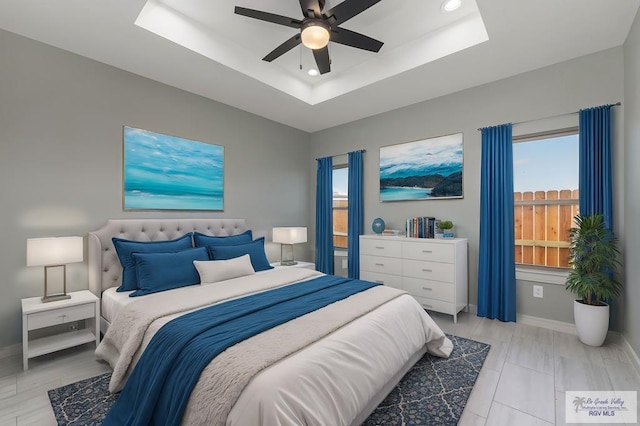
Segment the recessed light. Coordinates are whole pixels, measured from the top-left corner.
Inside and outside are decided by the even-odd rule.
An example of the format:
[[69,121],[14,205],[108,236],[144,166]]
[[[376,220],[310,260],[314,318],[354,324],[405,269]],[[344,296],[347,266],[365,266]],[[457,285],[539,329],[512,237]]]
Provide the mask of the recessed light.
[[444,12],[450,12],[454,11],[460,7],[463,1],[459,0],[446,0],[442,3],[441,10]]
[[309,69],[308,72],[307,72],[309,76],[317,76],[319,75],[319,71],[316,69]]

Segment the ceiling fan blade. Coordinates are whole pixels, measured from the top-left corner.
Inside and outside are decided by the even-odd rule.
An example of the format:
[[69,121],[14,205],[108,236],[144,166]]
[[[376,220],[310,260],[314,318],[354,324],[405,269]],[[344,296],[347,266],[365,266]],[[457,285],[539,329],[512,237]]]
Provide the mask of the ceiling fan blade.
[[320,74],[324,74],[330,72],[330,63],[328,47],[326,45],[324,48],[318,49],[313,50],[313,54]]
[[343,28],[336,28],[331,31],[331,41],[341,44],[357,48],[374,52],[378,52],[380,50],[384,43],[359,33]]
[[319,0],[299,0],[302,12],[305,18],[317,18],[321,17],[321,5],[319,4]]
[[271,52],[262,59],[265,61],[270,62],[274,60],[295,47],[301,43],[301,39],[300,34],[297,34],[292,37],[277,47]]
[[346,0],[332,8],[323,14],[328,18],[335,15],[336,25],[343,23],[376,4],[382,0]]
[[302,24],[302,21],[295,19],[283,16],[261,11],[235,6],[235,13],[244,16],[256,19],[273,23],[290,27],[295,28],[300,28]]

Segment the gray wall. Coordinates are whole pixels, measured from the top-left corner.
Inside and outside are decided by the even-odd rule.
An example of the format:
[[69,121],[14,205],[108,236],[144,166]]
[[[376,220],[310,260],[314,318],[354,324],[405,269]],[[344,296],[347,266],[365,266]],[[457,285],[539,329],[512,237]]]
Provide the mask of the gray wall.
[[[616,102],[623,98],[623,53],[621,47],[608,50],[446,96],[311,134],[311,150],[312,158],[334,155],[357,149],[367,149],[364,159],[365,232],[371,233],[369,225],[375,217],[382,217],[389,228],[402,229],[404,218],[416,216],[433,216],[454,221],[457,236],[469,238],[469,301],[476,305],[477,297],[478,242],[479,228],[479,191],[481,140],[478,128],[508,122],[518,122],[565,114],[582,108]],[[464,133],[464,199],[380,203],[379,198],[379,148],[383,146],[454,133]],[[561,286],[545,288],[545,298],[533,300],[531,283],[518,282],[518,313],[572,323],[572,296]],[[622,109],[615,110],[614,153],[616,163],[622,165]],[[623,229],[622,192],[617,191],[615,212],[617,229]],[[623,188],[623,167],[616,168],[616,188]],[[311,189],[315,189],[315,165],[312,160]],[[311,213],[316,200],[311,200]]]
[[[309,134],[221,104],[4,31],[0,31],[0,192],[2,212],[3,237],[0,241],[0,325],[0,348],[21,342],[20,298],[42,295],[43,283],[43,268],[26,267],[25,248],[27,237],[85,235],[111,218],[194,217],[244,217],[255,233],[269,236],[272,226],[307,226],[309,216]],[[122,128],[123,124],[135,127],[225,146],[225,212],[203,213],[122,212]],[[86,264],[73,264],[68,267],[69,290],[87,289]],[[279,248],[270,243],[268,250],[271,260],[279,261]],[[306,247],[300,247],[295,258],[307,261],[310,256]]]
[[625,116],[625,180],[627,187],[625,202],[625,215],[628,219],[625,230],[624,250],[625,254],[625,288],[624,299],[628,301],[628,305],[633,308],[626,309],[624,319],[624,329],[626,337],[637,354],[640,354],[640,309],[633,305],[640,301],[640,262],[638,262],[638,253],[640,253],[640,201],[638,187],[640,180],[640,169],[637,165],[640,161],[640,20],[640,13],[636,18],[624,46],[624,54],[625,92],[624,96]]

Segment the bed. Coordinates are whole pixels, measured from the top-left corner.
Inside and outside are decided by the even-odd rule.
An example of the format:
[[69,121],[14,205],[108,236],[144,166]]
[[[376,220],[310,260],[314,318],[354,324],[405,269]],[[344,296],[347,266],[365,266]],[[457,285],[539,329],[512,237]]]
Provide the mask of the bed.
[[[445,357],[451,352],[452,343],[412,297],[392,288],[377,286],[245,340],[222,353],[206,367],[192,393],[182,419],[182,424],[267,425],[274,424],[339,425],[357,425],[362,423],[404,375],[426,352]],[[194,231],[213,236],[235,236],[249,229],[243,219],[136,219],[130,220],[110,220],[102,228],[89,233],[89,289],[101,299],[101,329],[105,336],[95,354],[115,368],[109,390],[120,391],[155,333],[174,318],[199,309],[203,302],[214,304],[262,292],[266,289],[294,286],[317,278],[324,274],[300,268],[278,268],[209,285],[197,285],[135,298],[115,291],[122,279],[122,269],[112,242],[113,237],[136,241],[160,241],[171,240]],[[237,371],[247,372],[245,379]],[[228,389],[219,385],[230,382]],[[235,373],[222,371],[233,368]]]

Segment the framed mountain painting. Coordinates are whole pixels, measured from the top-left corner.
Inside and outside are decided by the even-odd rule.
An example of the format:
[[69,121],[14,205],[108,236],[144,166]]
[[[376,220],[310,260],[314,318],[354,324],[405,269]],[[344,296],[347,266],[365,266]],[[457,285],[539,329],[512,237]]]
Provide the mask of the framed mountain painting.
[[454,134],[382,147],[380,149],[380,202],[392,201],[421,200],[463,198],[463,133]]
[[128,210],[197,210],[220,211],[224,209],[224,146],[210,144],[125,126],[123,133],[123,209]]

